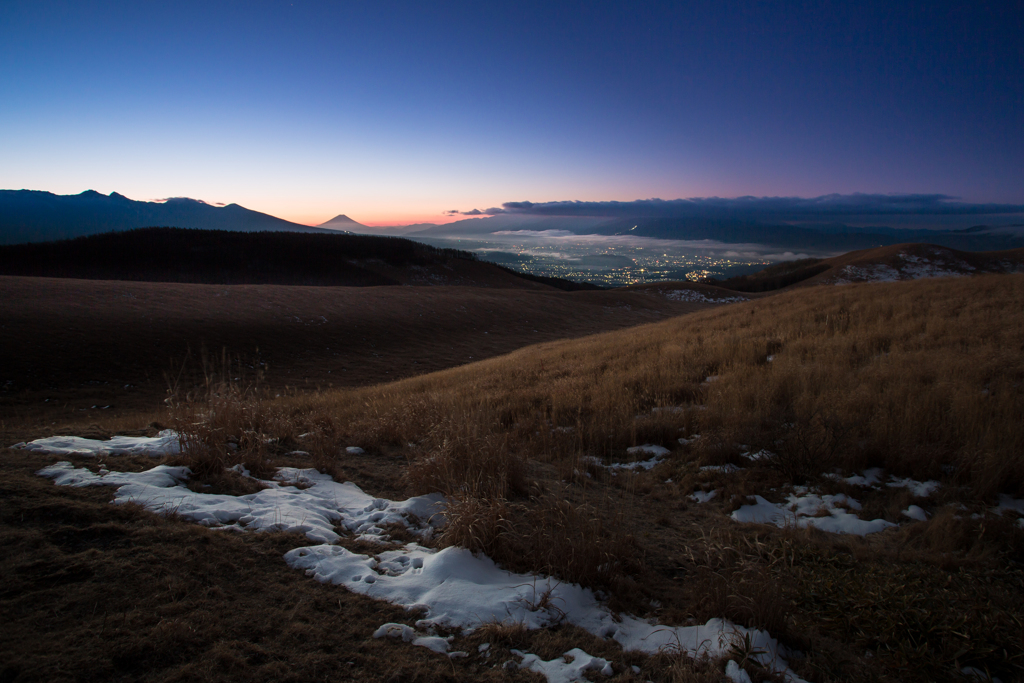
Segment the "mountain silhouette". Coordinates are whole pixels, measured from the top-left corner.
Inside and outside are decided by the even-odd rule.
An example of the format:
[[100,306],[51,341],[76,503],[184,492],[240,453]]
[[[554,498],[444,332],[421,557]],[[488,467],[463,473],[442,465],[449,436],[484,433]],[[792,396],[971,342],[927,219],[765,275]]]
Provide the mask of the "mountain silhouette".
[[202,201],[188,198],[174,198],[159,202],[134,201],[116,192],[106,195],[90,190],[74,195],[58,195],[44,191],[20,190],[0,190],[0,244],[11,244],[46,241],[152,226],[242,231],[327,232],[333,231],[298,224],[234,204],[215,206]]
[[366,226],[348,217],[347,215],[341,214],[321,224],[316,227],[337,230],[345,230],[349,231],[366,230]]

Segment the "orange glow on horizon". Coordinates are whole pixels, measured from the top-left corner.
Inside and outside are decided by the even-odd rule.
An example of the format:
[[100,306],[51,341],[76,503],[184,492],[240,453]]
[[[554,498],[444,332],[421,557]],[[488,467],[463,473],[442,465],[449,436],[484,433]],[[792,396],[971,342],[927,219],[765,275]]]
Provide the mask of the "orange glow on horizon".
[[[427,223],[440,225],[470,218],[466,216],[458,215],[452,216],[444,214],[410,214],[376,216],[371,219],[360,219],[357,215],[345,214],[351,219],[365,226],[374,228],[385,227],[401,227],[414,224]],[[334,214],[326,217],[319,216],[313,217],[307,214],[300,216],[284,214],[272,214],[285,220],[312,227],[316,227],[334,218]]]

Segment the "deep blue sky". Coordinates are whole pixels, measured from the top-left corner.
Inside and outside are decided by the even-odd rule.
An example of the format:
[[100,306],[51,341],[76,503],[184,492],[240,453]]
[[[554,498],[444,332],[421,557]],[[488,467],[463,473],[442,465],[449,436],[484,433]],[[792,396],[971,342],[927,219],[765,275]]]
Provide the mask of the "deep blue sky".
[[812,197],[830,193],[941,193],[972,202],[1024,203],[1024,12],[1021,2],[684,3],[518,2],[513,3],[263,2],[89,3],[6,0],[0,14],[0,187],[74,193],[90,188],[140,199],[185,196],[232,203],[315,224],[343,212],[365,223],[443,221],[442,211],[498,206],[508,201],[611,200],[751,195]]

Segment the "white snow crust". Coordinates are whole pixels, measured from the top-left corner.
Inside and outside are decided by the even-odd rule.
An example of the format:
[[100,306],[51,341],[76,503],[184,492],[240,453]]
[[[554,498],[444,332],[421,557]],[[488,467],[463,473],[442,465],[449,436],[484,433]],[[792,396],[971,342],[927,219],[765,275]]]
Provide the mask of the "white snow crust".
[[[907,488],[915,497],[926,498],[940,488],[940,482],[932,480],[923,482],[908,478],[900,478],[891,475],[885,485],[894,488]],[[882,468],[871,468],[864,471],[862,475],[855,475],[844,478],[836,474],[823,474],[824,477],[854,485],[878,490],[884,480]]]
[[542,660],[539,656],[526,653],[513,649],[512,654],[523,658],[519,664],[520,668],[530,670],[544,675],[550,683],[570,683],[589,680],[583,675],[588,672],[598,673],[605,676],[610,676],[614,673],[610,662],[602,658],[590,655],[578,647],[565,652],[561,658],[548,661]]
[[923,509],[916,505],[911,505],[905,510],[901,511],[901,514],[913,520],[922,521],[927,521],[927,515]]
[[381,638],[385,637],[402,640],[416,646],[424,647],[440,654],[446,654],[450,657],[464,657],[468,654],[460,651],[448,652],[453,636],[445,637],[418,634],[414,629],[404,624],[392,623],[385,623],[373,633],[373,638]]
[[180,454],[181,450],[179,435],[174,430],[163,430],[155,437],[141,437],[115,436],[106,441],[72,436],[56,436],[39,439],[26,443],[15,444],[12,448],[19,448],[35,453],[56,455],[89,457],[131,455],[142,455],[156,458]]
[[[267,488],[256,493],[238,496],[194,492],[183,485],[191,472],[186,468],[161,465],[141,473],[112,473],[97,475],[84,468],[76,468],[68,462],[60,462],[37,471],[39,475],[53,479],[57,485],[83,486],[116,485],[114,504],[133,502],[157,513],[175,514],[208,527],[230,527],[258,530],[297,532],[316,542],[331,543],[341,538],[334,530],[337,525],[366,539],[381,540],[383,532],[382,524],[397,523],[417,528],[423,533],[429,533],[431,520],[440,510],[444,498],[438,493],[397,502],[371,497],[351,482],[339,483],[314,469],[279,468],[275,480],[260,482]],[[440,525],[440,517],[434,517],[434,525]]]
[[[732,646],[748,638],[761,664],[793,681],[801,681],[788,668],[785,649],[765,631],[744,628],[722,619],[712,619],[702,625],[679,627],[665,626],[629,615],[614,614],[591,590],[546,576],[511,573],[498,567],[491,559],[454,546],[437,551],[412,543],[396,549],[386,549],[373,556],[357,554],[332,543],[339,539],[335,526],[368,538],[388,539],[379,525],[394,521],[429,534],[431,526],[422,524],[436,513],[444,498],[437,494],[395,502],[369,496],[352,483],[339,483],[313,469],[280,468],[274,480],[261,482],[268,488],[254,494],[239,496],[195,493],[184,486],[189,470],[160,466],[143,473],[111,473],[98,475],[63,462],[38,471],[58,484],[78,486],[117,485],[114,503],[136,502],[153,511],[175,514],[208,526],[246,530],[281,530],[301,532],[319,545],[296,548],[284,554],[287,564],[322,582],[341,585],[351,591],[403,606],[420,614],[415,629],[443,628],[470,631],[488,622],[516,622],[534,630],[566,622],[619,643],[623,648],[652,654],[665,649],[694,656],[726,657]],[[449,639],[429,635],[421,636],[411,627],[384,624],[377,632],[457,657],[464,653],[448,653]],[[568,675],[564,667],[529,658],[528,668],[535,666],[556,676]],[[596,664],[594,658],[581,651],[570,650],[580,667]]]
[[663,458],[671,453],[670,450],[661,446],[652,444],[645,444],[640,446],[631,447],[626,450],[628,454],[634,456],[644,455],[648,454],[653,456],[647,460],[625,463],[611,463],[606,465],[598,458],[591,456],[585,456],[584,461],[613,471],[618,470],[650,470],[655,466],[661,462]]
[[727,655],[731,646],[749,634],[753,646],[765,652],[756,656],[763,665],[789,674],[781,647],[764,631],[743,628],[721,619],[713,619],[702,625],[685,627],[664,626],[627,615],[614,616],[588,589],[544,576],[511,573],[498,567],[490,558],[453,546],[436,552],[410,543],[405,548],[378,553],[377,558],[353,553],[337,545],[319,545],[294,549],[284,555],[287,563],[319,581],[345,586],[349,590],[423,613],[415,627],[472,630],[488,622],[521,623],[532,630],[562,623],[574,624],[598,636],[616,640],[624,649],[653,653],[663,649],[679,650],[693,656],[706,653],[714,657]]
[[727,663],[725,673],[726,677],[733,683],[753,683],[748,673],[744,670],[733,660],[729,660]]
[[1007,511],[1015,512],[1024,516],[1024,500],[1014,498],[1006,494],[1000,494],[999,498],[999,502],[997,506],[990,508],[991,512],[1001,515]]
[[[882,519],[868,521],[862,520],[845,508],[857,510],[862,509],[858,501],[843,494],[821,496],[798,488],[796,493],[788,496],[788,504],[774,504],[758,495],[754,496],[755,503],[751,505],[744,505],[731,514],[731,518],[737,522],[750,523],[773,524],[781,528],[791,526],[802,528],[811,526],[834,533],[853,534],[863,536],[881,531],[897,525]],[[816,516],[826,511],[829,516]]]
[[713,499],[717,496],[717,490],[714,490],[706,492],[699,489],[689,496],[692,500],[698,503],[705,503]]

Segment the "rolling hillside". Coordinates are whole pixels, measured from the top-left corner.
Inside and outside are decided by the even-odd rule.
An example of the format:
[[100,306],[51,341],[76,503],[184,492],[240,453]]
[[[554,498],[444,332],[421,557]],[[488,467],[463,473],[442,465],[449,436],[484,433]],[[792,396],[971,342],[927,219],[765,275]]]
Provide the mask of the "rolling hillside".
[[937,277],[959,277],[989,273],[1009,273],[1024,272],[1024,249],[989,252],[965,252],[931,244],[914,243],[889,246],[850,252],[839,256],[823,259],[809,259],[775,264],[759,272],[722,281],[709,280],[707,284],[744,293],[773,291],[795,286],[847,284],[857,282],[889,282]]

